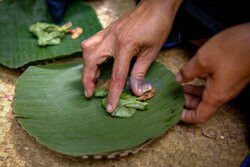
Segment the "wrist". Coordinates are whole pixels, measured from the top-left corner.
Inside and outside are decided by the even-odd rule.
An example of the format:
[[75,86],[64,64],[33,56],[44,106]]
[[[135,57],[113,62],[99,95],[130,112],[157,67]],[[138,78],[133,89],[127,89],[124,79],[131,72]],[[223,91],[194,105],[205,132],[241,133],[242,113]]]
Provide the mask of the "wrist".
[[184,0],[141,0],[141,1],[138,6],[140,9],[140,7],[145,9],[143,10],[147,10],[149,9],[154,11],[152,12],[159,12],[166,17],[168,17],[172,22],[180,6],[183,1]]

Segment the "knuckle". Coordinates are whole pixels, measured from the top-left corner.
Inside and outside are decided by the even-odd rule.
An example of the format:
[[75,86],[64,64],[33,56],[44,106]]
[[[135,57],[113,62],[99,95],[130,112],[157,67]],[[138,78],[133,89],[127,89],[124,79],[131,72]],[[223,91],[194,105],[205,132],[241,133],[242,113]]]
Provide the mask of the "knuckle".
[[142,71],[132,71],[131,73],[131,77],[134,77],[138,79],[142,79],[145,78],[146,72]]
[[81,47],[84,51],[85,50],[89,47],[88,41],[87,43],[87,40],[83,41],[81,43]]
[[88,50],[101,43],[103,39],[103,38],[102,34],[97,34],[93,36],[88,39],[81,42],[81,48],[84,50]]
[[135,52],[139,49],[136,47],[136,43],[134,42],[135,40],[134,38],[128,35],[120,35],[118,38],[119,45],[124,48],[126,48],[134,51]]
[[119,37],[121,33],[122,25],[123,24],[119,24],[115,22],[111,23],[113,24],[110,24],[108,28],[106,33],[111,34],[111,32],[114,36]]
[[122,37],[120,37],[119,36],[118,41],[120,45],[120,46],[125,47],[130,47],[131,45],[131,44],[130,40]]
[[116,38],[118,42],[121,47],[130,47],[134,46],[137,40],[135,39],[134,35],[130,32],[120,32],[120,31],[116,29],[114,30]]
[[121,77],[121,74],[119,69],[115,68],[113,71],[112,78],[116,79]]

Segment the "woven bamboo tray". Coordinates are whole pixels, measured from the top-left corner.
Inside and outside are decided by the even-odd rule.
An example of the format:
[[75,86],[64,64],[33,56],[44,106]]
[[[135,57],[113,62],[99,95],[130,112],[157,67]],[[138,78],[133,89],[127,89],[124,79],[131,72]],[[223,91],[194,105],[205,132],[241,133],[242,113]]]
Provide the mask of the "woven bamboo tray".
[[[12,107],[16,80],[21,74],[22,70],[11,70],[0,65],[0,166],[60,166],[152,166],[227,166],[239,166],[249,152],[246,136],[247,135],[246,122],[244,115],[242,115],[232,102],[224,105],[213,118],[204,124],[191,125],[180,123],[170,130],[163,136],[158,139],[135,155],[117,159],[109,160],[98,160],[77,158],[59,154],[39,144],[21,128],[15,119]],[[88,1],[95,9],[104,28],[111,22],[130,10],[135,6],[134,0],[100,0],[98,1]],[[156,60],[165,64],[167,68],[176,73],[191,56],[189,49],[181,47],[177,47],[166,51],[162,51]],[[75,58],[66,61],[80,61],[82,58]],[[195,81],[194,84],[202,84],[202,81]],[[65,61],[55,62],[58,63],[66,62]]]

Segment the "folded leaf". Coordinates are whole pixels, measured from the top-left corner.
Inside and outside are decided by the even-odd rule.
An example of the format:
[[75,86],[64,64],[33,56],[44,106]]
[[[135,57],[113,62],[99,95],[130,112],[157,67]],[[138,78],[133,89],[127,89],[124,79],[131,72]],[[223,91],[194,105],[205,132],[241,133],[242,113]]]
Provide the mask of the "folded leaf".
[[[130,95],[126,93],[122,93],[120,97],[120,99],[117,107],[111,114],[111,116],[116,117],[125,118],[129,118],[131,117],[135,114],[136,110],[147,110],[148,108],[148,103],[146,102],[142,102],[138,100],[137,101],[137,97]],[[106,110],[107,102],[107,95],[108,89],[96,89],[95,94],[95,97],[105,97],[102,100],[102,104],[105,108]],[[97,96],[96,95],[100,95],[100,90],[106,90],[105,95],[105,96]],[[104,95],[104,94],[105,93],[101,94]]]
[[29,31],[31,32],[38,37],[38,45],[41,46],[55,45],[59,45],[61,42],[61,40],[65,34],[65,30],[62,29],[58,26],[52,24],[44,23],[37,22],[37,23],[30,26]]

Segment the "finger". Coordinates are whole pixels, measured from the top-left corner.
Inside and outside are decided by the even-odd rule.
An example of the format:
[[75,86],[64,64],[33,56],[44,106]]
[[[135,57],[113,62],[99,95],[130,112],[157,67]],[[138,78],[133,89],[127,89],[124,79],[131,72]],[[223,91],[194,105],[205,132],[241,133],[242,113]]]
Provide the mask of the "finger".
[[100,31],[93,36],[85,40],[81,43],[81,47],[83,51],[84,52],[90,49],[98,44],[102,42],[104,33],[103,31],[104,30]]
[[221,98],[220,95],[218,95],[214,89],[216,89],[216,84],[215,84],[209,80],[208,79],[208,83],[205,89],[204,90],[202,97],[202,101],[199,104],[196,110],[188,110],[183,111],[182,118],[182,120],[188,123],[203,123],[207,121],[217,110],[225,101],[225,99]]
[[198,86],[187,84],[183,86],[183,90],[185,94],[186,93],[194,96],[200,96],[201,97],[204,90],[204,86]]
[[196,110],[190,110],[184,109],[183,111],[181,120],[188,123],[204,123],[217,111],[218,107],[212,105],[208,105],[202,101],[201,102],[197,108]]
[[97,64],[94,62],[85,62],[84,65],[82,75],[82,81],[84,88],[84,93],[86,97],[91,97],[93,95],[95,87],[94,82],[96,78],[97,72],[98,71]]
[[115,59],[113,67],[111,81],[111,85],[108,96],[107,110],[109,113],[113,112],[116,107],[118,104],[126,79],[129,69],[132,58],[135,54],[134,50],[132,49],[122,48],[116,56],[114,57]]
[[205,60],[202,59],[200,54],[196,54],[188,63],[184,65],[180,71],[176,76],[176,80],[179,82],[185,83],[189,82],[193,80],[200,75],[204,73],[210,72],[207,70],[209,70],[207,66],[206,65],[207,61],[206,63]]
[[94,84],[96,77],[97,79],[100,75],[100,71],[97,67],[109,58],[108,57],[113,55],[111,51],[113,49],[112,44],[114,42],[110,42],[105,39],[100,44],[100,40],[102,40],[102,35],[104,34],[99,32],[99,33],[94,36],[95,38],[92,37],[82,44],[83,52],[84,56],[83,57],[84,64],[82,76],[82,82],[84,86],[84,92],[86,97],[90,97],[93,95],[95,88],[95,84]]
[[184,94],[184,96],[186,100],[184,106],[189,109],[196,109],[198,106],[201,100],[201,98],[193,96],[188,94]]
[[103,31],[98,32],[98,33],[86,40],[81,43],[81,47],[83,52],[83,59],[84,65],[82,75],[82,81],[84,88],[84,92],[86,97],[90,97],[93,95],[94,89],[94,79],[100,75],[100,73],[97,67],[98,62],[95,60],[98,60],[95,55],[96,55],[92,48],[97,46],[103,39]]
[[[82,75],[82,82],[84,86],[84,92],[86,97],[91,97],[93,94],[95,89],[95,85],[94,83],[97,78],[99,78],[101,73],[99,69],[98,70],[98,65],[99,65],[105,61],[108,57],[106,54],[105,55],[93,54],[89,59],[86,55],[86,57],[84,57],[84,65]],[[105,53],[104,51],[102,52]]]
[[190,122],[191,119],[190,117],[194,118],[192,117],[196,117],[196,113],[194,109],[188,109],[184,108],[182,114],[181,121],[183,121],[187,123],[196,123],[194,122]]
[[154,57],[155,59],[157,53],[155,53],[155,51],[148,50],[147,52],[143,53],[143,54],[138,56],[136,61],[131,72],[130,83],[133,93],[138,96],[142,96],[144,92],[143,93],[144,88],[139,85],[143,85],[145,82],[145,77],[148,70],[150,66],[154,60]]

